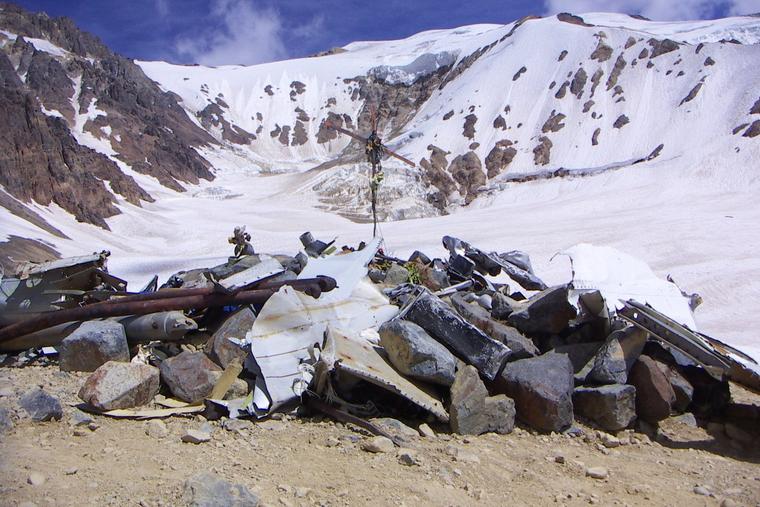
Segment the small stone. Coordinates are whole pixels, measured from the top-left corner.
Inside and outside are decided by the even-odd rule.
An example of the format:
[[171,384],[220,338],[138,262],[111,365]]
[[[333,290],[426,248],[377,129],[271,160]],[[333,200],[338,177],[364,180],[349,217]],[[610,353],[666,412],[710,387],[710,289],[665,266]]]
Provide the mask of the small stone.
[[60,420],[63,415],[62,406],[57,398],[43,391],[42,389],[37,388],[29,391],[20,398],[19,404],[30,416],[33,421],[40,422],[54,420]]
[[188,443],[198,444],[210,441],[212,436],[208,433],[200,430],[190,429],[181,437],[181,441]]
[[616,437],[607,433],[603,433],[600,439],[605,448],[615,448],[620,446],[621,444],[620,440]]
[[241,484],[234,484],[227,482],[213,474],[207,472],[195,476],[185,481],[183,495],[184,504],[193,507],[231,506],[238,507],[256,507],[259,503],[258,497],[249,491],[247,487]]
[[600,480],[605,479],[610,475],[607,469],[603,467],[591,467],[586,469],[586,476],[596,479]]
[[554,457],[554,461],[559,464],[565,464],[566,462],[566,458],[562,455],[558,455]]
[[698,495],[703,496],[709,496],[712,494],[711,493],[706,487],[702,486],[696,486],[693,488],[693,492]]
[[91,415],[81,411],[82,410],[75,409],[70,416],[69,424],[73,426],[85,426],[89,424],[94,421]]
[[253,425],[252,421],[241,419],[226,419],[222,424],[222,426],[225,430],[238,433],[252,429]]
[[326,439],[325,445],[328,447],[336,447],[340,445],[340,440],[335,437],[331,436]]
[[37,487],[42,485],[46,483],[47,478],[42,474],[38,472],[31,472],[27,479],[28,484]]
[[361,449],[368,452],[375,453],[384,453],[393,452],[394,448],[394,444],[389,438],[382,436],[376,436],[361,442]]
[[93,421],[93,422],[88,423],[87,428],[91,431],[95,431],[100,428],[100,425],[97,423]]
[[723,499],[720,505],[720,507],[740,507],[739,503],[729,498],[724,498],[726,499]]
[[418,428],[420,435],[426,438],[435,438],[436,436],[435,432],[430,427],[427,423],[422,423]]
[[169,430],[164,422],[158,419],[150,420],[146,425],[145,431],[146,435],[159,439],[164,438],[169,435]]
[[404,449],[399,452],[398,457],[401,464],[408,466],[420,466],[422,463],[420,458],[413,450]]
[[393,418],[374,418],[369,421],[380,429],[384,431],[392,437],[396,442],[404,444],[409,444],[418,439],[419,435],[418,431]]
[[4,408],[0,408],[0,434],[1,434],[10,430],[14,427],[14,423],[11,414],[10,410]]
[[69,467],[64,470],[65,475],[74,475],[78,472],[78,468],[76,467]]
[[311,494],[312,489],[307,487],[296,487],[294,491],[294,493],[295,497],[300,498],[304,498],[309,495],[310,492]]

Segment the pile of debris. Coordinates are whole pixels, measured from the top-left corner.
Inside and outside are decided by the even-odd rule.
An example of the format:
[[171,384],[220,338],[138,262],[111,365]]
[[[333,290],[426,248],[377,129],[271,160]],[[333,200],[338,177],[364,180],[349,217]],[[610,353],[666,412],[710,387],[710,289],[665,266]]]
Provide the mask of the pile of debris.
[[[750,356],[696,331],[692,312],[702,298],[684,293],[670,280],[659,280],[645,264],[613,249],[579,245],[561,253],[570,257],[574,276],[568,284],[548,287],[534,272],[526,252],[488,253],[454,237],[443,237],[448,259],[432,259],[417,250],[407,261],[385,255],[378,239],[354,248],[316,240],[307,232],[300,237],[305,249],[296,256],[255,254],[243,227],[230,238],[236,253],[223,265],[175,273],[159,288],[157,276],[139,292],[127,292],[127,283],[107,272],[107,252],[23,267],[16,276],[2,278],[0,296],[0,349],[4,365],[19,366],[42,361],[59,365],[61,370],[93,372],[79,390],[83,409],[115,417],[150,418],[199,413],[209,419],[249,417],[259,419],[283,411],[317,411],[392,439],[385,429],[368,421],[378,415],[434,423],[461,434],[510,433],[517,420],[541,433],[571,431],[576,418],[611,433],[633,427],[646,429],[675,414],[691,413],[701,424],[717,420],[747,444],[758,442],[758,407],[731,401],[729,379],[760,392],[760,368]],[[30,393],[29,407],[55,406],[45,392]],[[56,411],[42,411],[38,418],[56,417]]]

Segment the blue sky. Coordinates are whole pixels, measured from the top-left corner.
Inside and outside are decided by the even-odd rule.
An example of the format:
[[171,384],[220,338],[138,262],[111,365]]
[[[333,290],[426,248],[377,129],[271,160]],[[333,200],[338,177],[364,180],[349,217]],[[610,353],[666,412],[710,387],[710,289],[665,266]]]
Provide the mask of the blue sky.
[[701,19],[760,12],[760,0],[399,0],[94,0],[84,1],[62,0],[14,0],[18,4],[33,11],[44,11],[53,16],[69,16],[83,29],[97,35],[110,47],[122,55],[138,59],[214,65],[239,63],[249,64],[307,55],[356,40],[374,40],[403,38],[421,31],[480,23],[507,23],[529,14],[545,15],[565,11],[577,13],[593,11],[610,11],[640,14],[656,20]]

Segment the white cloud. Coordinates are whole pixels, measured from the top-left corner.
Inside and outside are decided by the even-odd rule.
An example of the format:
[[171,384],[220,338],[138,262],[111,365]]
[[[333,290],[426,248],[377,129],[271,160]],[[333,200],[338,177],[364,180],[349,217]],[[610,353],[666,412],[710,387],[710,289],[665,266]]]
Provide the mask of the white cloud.
[[732,15],[760,11],[760,0],[647,0],[544,0],[547,14],[554,14],[561,12],[581,13],[588,12],[616,12],[632,14],[639,14],[654,20],[694,20],[714,17],[716,13],[724,9]]
[[753,14],[760,13],[760,0],[733,0],[730,7],[729,11],[729,15],[733,16]]
[[252,0],[213,0],[210,15],[214,22],[212,26],[220,25],[219,31],[213,32],[211,27],[201,30],[195,37],[178,39],[174,47],[179,54],[187,57],[194,62],[206,65],[242,64],[248,65],[287,58],[287,53],[283,39],[283,24],[279,14],[272,8],[258,8]]

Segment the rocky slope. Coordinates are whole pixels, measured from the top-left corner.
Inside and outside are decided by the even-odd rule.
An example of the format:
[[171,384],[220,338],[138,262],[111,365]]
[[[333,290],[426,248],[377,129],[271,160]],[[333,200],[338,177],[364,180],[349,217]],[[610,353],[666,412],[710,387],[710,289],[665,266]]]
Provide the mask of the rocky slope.
[[732,153],[751,164],[760,154],[760,19],[751,16],[705,22],[655,23],[623,15],[601,14],[531,17],[506,25],[480,25],[421,33],[401,41],[359,42],[317,57],[252,66],[182,66],[159,62],[133,62],[114,54],[92,35],[77,30],[71,21],[26,12],[8,3],[0,8],[0,99],[6,111],[0,142],[5,155],[0,162],[0,185],[15,198],[16,212],[22,204],[56,205],[80,220],[108,228],[107,219],[123,210],[214,177],[214,172],[243,167],[250,172],[319,170],[304,174],[297,192],[318,195],[324,208],[357,219],[367,216],[368,194],[362,150],[358,143],[325,127],[327,120],[364,134],[369,131],[371,109],[378,109],[381,135],[390,146],[419,164],[413,171],[391,159],[385,160],[386,180],[380,191],[381,217],[399,219],[446,213],[514,183],[624,169],[649,160],[677,160],[680,166],[698,166],[704,160]]
[[94,37],[77,29],[68,18],[51,19],[43,14],[30,14],[10,4],[1,4],[0,12],[0,106],[4,112],[0,140],[0,183],[5,191],[23,203],[56,204],[79,220],[107,228],[106,218],[119,213],[117,202],[124,201],[136,205],[154,199],[133,177],[135,172],[151,176],[167,187],[182,191],[182,183],[198,184],[199,178],[212,179],[211,165],[194,151],[192,147],[214,143],[214,139],[191,121],[171,94],[163,92],[131,61],[114,54]]

